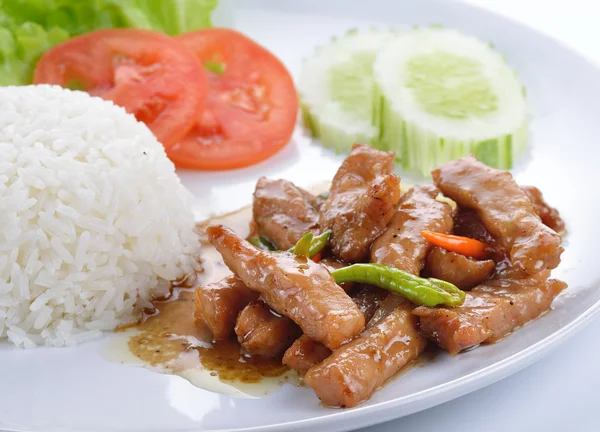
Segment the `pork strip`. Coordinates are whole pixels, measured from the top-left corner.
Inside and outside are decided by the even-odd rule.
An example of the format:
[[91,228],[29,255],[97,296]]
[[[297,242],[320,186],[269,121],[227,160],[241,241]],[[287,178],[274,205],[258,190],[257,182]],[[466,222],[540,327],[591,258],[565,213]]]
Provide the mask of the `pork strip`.
[[411,313],[412,305],[407,302],[403,302],[386,317],[350,342],[342,346],[321,363],[309,369],[303,380],[310,386],[325,405],[344,407],[353,407],[366,400],[391,377],[400,369],[417,356],[425,347],[425,339],[416,331],[416,319]]
[[359,333],[364,327],[365,321],[363,315],[351,299],[335,281],[326,268],[305,257],[286,252],[276,253],[260,250],[238,236],[231,230],[222,225],[211,225],[206,230],[209,239],[223,257],[225,264],[244,281],[247,287],[259,293],[267,304],[278,313],[287,316],[300,326],[304,333],[331,349],[336,348]]
[[195,290],[194,296],[195,306],[195,319],[204,323],[211,332],[215,340],[228,338],[233,331],[238,313],[249,303],[257,298],[258,294],[248,288],[237,276],[232,275],[225,278],[220,281],[199,286]]
[[490,168],[471,156],[446,163],[432,173],[434,181],[444,194],[454,200],[461,206],[475,210],[485,226],[497,239],[508,254],[513,265],[529,274],[535,274],[547,268],[552,270],[559,264],[562,251],[560,236],[544,225],[534,209],[533,205],[523,190],[518,186],[509,172]]
[[496,265],[493,260],[476,260],[438,247],[434,247],[429,253],[425,270],[428,276],[443,280],[451,283],[461,289],[466,290],[473,288],[492,276],[494,272]]
[[557,209],[550,206],[544,199],[542,192],[537,188],[533,186],[521,186],[521,188],[526,194],[532,203],[535,211],[540,217],[544,224],[559,234],[565,230],[565,224],[560,215]]
[[511,333],[515,329],[535,319],[548,310],[553,300],[566,286],[563,281],[533,277],[528,279],[514,280],[490,280],[467,293],[465,302],[462,306],[454,308],[442,307],[418,307],[413,312],[420,320],[420,332],[453,355],[463,350],[483,343],[488,344],[494,343]]
[[[308,369],[323,361],[331,354],[331,350],[307,336],[303,335],[293,343],[293,344],[285,353],[283,357],[283,363],[302,374],[306,373]],[[370,321],[379,306],[380,302],[388,296],[388,292],[377,287],[365,285],[360,287],[353,292],[351,297],[365,316],[365,321]]]
[[291,320],[287,317],[278,314],[271,310],[262,300],[258,299],[251,302],[242,310],[238,316],[235,327],[235,332],[239,342],[244,349],[248,354],[266,357],[277,357],[284,353],[301,334],[300,328]]
[[459,208],[454,218],[453,234],[476,239],[487,244],[494,252],[494,260],[502,260],[506,255],[501,246],[487,229],[475,211],[471,210],[471,209]]
[[434,186],[415,186],[402,196],[398,209],[384,233],[380,235],[373,244],[371,251],[371,262],[378,263],[398,268],[418,276],[424,266],[427,254],[431,248],[431,244],[425,240],[421,234],[422,230],[428,230],[443,233],[449,233],[453,226],[452,209],[448,204],[440,202],[435,199],[439,192]]
[[381,302],[389,296],[389,291],[370,285],[361,285],[351,293],[351,298],[361,311],[365,317],[365,321],[368,323],[371,319],[379,307]]
[[317,234],[319,214],[316,208],[317,200],[313,195],[290,182],[285,180],[272,180],[261,176],[256,185],[253,203],[253,217],[260,234],[272,242],[281,250],[286,250],[294,246],[299,239],[309,231]]
[[[367,398],[390,377],[396,373],[410,361],[418,357],[426,344],[417,332],[416,321],[410,318],[412,305],[400,297],[389,293],[379,304],[364,333],[335,352],[321,364],[313,367],[307,374],[309,384],[325,404],[343,406],[354,406]],[[439,232],[449,232],[453,226],[452,210],[448,204],[438,202],[435,198],[439,192],[434,186],[418,186],[413,188],[402,197],[399,207],[387,229],[373,244],[371,254],[371,261],[396,267],[402,270],[418,275],[424,265],[426,256],[431,246],[421,235],[421,231],[427,229]]]
[[492,253],[492,258],[496,265],[493,278],[498,279],[525,279],[531,276],[528,273],[512,264],[506,252],[502,246],[486,228],[477,214],[472,209],[460,209],[455,217],[455,223],[453,233],[457,235],[464,236],[476,239],[488,244]]
[[350,154],[341,165],[333,179],[329,197],[322,206],[319,223],[322,230],[331,229],[330,245],[335,254],[348,262],[360,262],[367,258],[370,246],[375,239],[386,227],[393,215],[400,196],[400,179],[392,173],[394,157],[393,152],[382,152],[367,146],[355,144]]
[[320,363],[327,358],[331,354],[331,350],[326,347],[322,344],[312,339],[306,335],[303,335],[293,343],[289,349],[287,349],[283,356],[282,363],[295,370],[302,375],[303,375],[312,367]]
[[[331,272],[337,269],[347,266],[347,264],[332,257],[327,257],[320,260],[319,263],[324,266]],[[346,282],[339,285],[344,291],[348,293],[353,288],[354,284],[353,282]]]
[[[276,357],[281,354],[280,347],[284,350],[290,347],[290,357],[293,350],[290,346],[294,340],[300,336],[301,332],[295,323],[286,316],[276,314],[271,310],[271,314],[255,313],[257,307],[251,308],[252,303],[242,311],[246,316],[243,320],[245,326],[239,329],[236,325],[236,333],[243,347],[251,354]],[[288,357],[288,361],[293,364],[297,363],[302,365],[305,360],[299,357],[304,355],[309,356],[324,352],[328,353],[321,360],[329,355],[331,351],[323,345],[305,336],[310,343],[305,347],[315,352],[300,353],[298,358]],[[318,262],[330,271],[347,265],[332,258],[325,258]],[[353,283],[346,283],[339,285],[347,292],[352,287]],[[275,333],[277,340],[282,342],[278,343],[264,336]],[[286,363],[286,356],[283,363],[295,369],[291,364]],[[242,318],[241,313],[238,319],[238,325]],[[242,337],[246,340],[245,344],[241,342]],[[363,313],[361,306],[357,304]],[[260,318],[267,316],[265,320]]]

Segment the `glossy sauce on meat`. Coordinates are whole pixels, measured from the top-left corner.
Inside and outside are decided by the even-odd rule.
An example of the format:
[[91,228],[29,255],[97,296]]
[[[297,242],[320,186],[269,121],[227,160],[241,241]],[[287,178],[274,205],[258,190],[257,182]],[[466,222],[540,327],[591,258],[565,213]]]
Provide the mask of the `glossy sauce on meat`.
[[454,355],[463,350],[484,343],[494,343],[506,336],[519,327],[537,318],[542,314],[549,310],[554,299],[567,285],[563,282],[553,279],[547,280],[548,271],[530,279],[512,280],[490,280],[468,292],[464,305],[455,308],[441,307],[434,308],[421,306],[415,309],[414,314],[420,318],[420,332]]
[[256,248],[223,225],[211,225],[206,230],[210,240],[223,257],[225,262],[244,282],[250,288],[260,293],[261,297],[273,310],[292,319],[310,337],[322,343],[330,349],[334,349],[358,334],[364,327],[364,316],[346,293],[338,286],[328,270],[324,267],[303,256],[296,255],[289,252],[267,252]]
[[353,407],[366,400],[380,387],[400,369],[418,356],[425,346],[425,341],[416,329],[416,318],[411,314],[412,306],[404,301],[388,315],[352,341],[342,346],[324,361],[308,370],[305,376],[305,382],[310,386],[326,406]]
[[331,354],[331,350],[326,347],[322,344],[305,335],[300,336],[285,353],[281,362],[303,375],[312,367],[320,363],[327,358]]
[[253,218],[257,225],[259,233],[271,241],[281,250],[286,250],[292,247],[305,234],[310,231],[317,233],[319,216],[316,208],[319,201],[313,195],[290,182],[285,180],[272,180],[261,176],[256,185],[253,202]]
[[379,151],[367,146],[355,144],[352,151],[339,168],[333,180],[329,197],[322,206],[319,222],[321,229],[332,229],[330,244],[335,254],[348,262],[359,262],[367,258],[372,243],[379,234],[384,231],[394,212],[400,196],[400,179],[392,173],[394,157],[393,153]]
[[365,320],[368,324],[380,306],[380,303],[388,297],[389,292],[383,289],[373,286],[367,285],[358,286],[351,294],[353,300],[365,317]]
[[[119,328],[100,352],[107,360],[128,364],[152,367],[152,370],[179,375],[201,388],[234,396],[260,396],[277,388],[284,382],[297,383],[296,375],[283,365],[280,358],[257,357],[244,355],[235,337],[214,341],[210,329],[194,318],[194,283],[199,285],[220,280],[231,275],[220,256],[207,241],[203,240],[204,245],[200,257],[204,271],[187,286],[173,286],[172,295],[167,299],[157,299],[153,301],[154,309],[146,311],[140,323]],[[240,233],[248,233],[248,226],[251,219],[251,209],[247,208],[211,220],[225,223],[236,228]],[[199,231],[203,232],[208,222],[199,225]]]
[[493,251],[493,259],[496,261],[500,261],[504,259],[506,255],[502,247],[490,233],[483,224],[483,223],[474,210],[460,208],[454,217],[454,221],[453,234],[467,237],[475,239],[487,244]]
[[238,315],[235,327],[235,332],[238,338],[238,342],[247,353],[253,356],[274,357],[279,358],[292,344],[302,333],[300,329],[292,320],[273,311],[261,300],[255,300],[246,306]]
[[563,249],[561,245],[562,238],[555,232],[544,225],[536,213],[533,205],[528,197],[516,183],[510,173],[488,167],[471,156],[445,163],[432,173],[434,181],[444,194],[457,202],[459,206],[475,210],[489,232],[493,234],[507,253],[513,265],[528,274],[535,274],[547,268],[552,269],[558,266]]
[[[240,344],[248,353],[265,356],[278,356],[285,350],[285,354],[282,361],[293,369],[303,373],[311,366],[326,358],[331,352],[327,347],[305,335],[299,337],[302,333],[295,323],[285,316],[279,315],[263,303],[263,307],[248,307],[239,315],[236,330]],[[324,266],[330,271],[340,268],[347,265],[329,256],[318,263]],[[369,300],[375,300],[373,296],[363,295],[358,302],[353,294],[353,300],[365,315],[365,308],[373,308],[376,304],[368,304]],[[339,286],[347,292],[353,287],[353,283],[344,283]]]
[[422,230],[428,230],[441,233],[449,233],[453,226],[452,209],[448,204],[440,202],[435,199],[439,192],[435,186],[415,186],[402,196],[398,209],[383,234],[379,236],[373,244],[371,251],[371,261],[398,268],[412,274],[418,275],[425,264],[425,260],[428,252],[431,248],[431,244],[425,240],[421,234]]
[[434,247],[429,253],[425,270],[427,276],[443,280],[451,283],[461,289],[466,290],[470,289],[491,277],[494,272],[496,265],[493,260],[477,260],[452,252],[450,252],[438,247]]
[[243,282],[234,275],[230,275],[217,282],[206,284],[200,284],[196,287],[194,292],[195,308],[194,312],[196,320],[203,322],[211,332],[213,339],[219,340],[228,338],[233,331],[239,312],[243,310],[249,303],[258,297],[257,293],[247,288]]
[[210,333],[193,319],[193,293],[176,287],[173,297],[167,300],[154,302],[156,309],[144,317],[141,323],[135,326],[127,327],[128,330],[134,328],[140,332],[131,337],[128,344],[131,352],[152,366],[167,365],[174,372],[179,372],[192,360],[188,357],[196,357],[203,367],[218,374],[219,378],[226,381],[257,382],[264,376],[279,376],[286,370],[278,360],[244,357],[240,352],[239,346],[232,338],[213,342]]
[[[322,265],[287,252],[271,253],[258,250],[244,241],[251,218],[251,208],[237,214],[227,215],[214,222],[231,226],[238,235],[223,227],[209,227],[210,238],[224,258],[205,239],[202,260],[205,271],[193,285],[174,286],[171,298],[154,300],[155,309],[147,311],[140,324],[122,330],[128,351],[141,364],[156,367],[165,372],[181,375],[200,387],[229,394],[263,394],[267,383],[280,383],[292,376],[288,366],[306,374],[306,382],[326,405],[352,407],[367,399],[389,379],[415,360],[425,350],[426,342],[416,323],[420,319],[422,333],[453,353],[480,343],[493,343],[546,311],[554,298],[565,286],[562,282],[540,278],[516,281],[488,280],[468,294],[466,305],[456,308],[417,308],[400,297],[372,287],[346,286],[342,289],[333,282],[330,270],[346,264],[325,257]],[[352,256],[356,257],[371,247],[372,240],[382,231],[389,209],[393,208],[390,225],[372,246],[372,259],[417,274],[421,271],[429,253],[430,261],[425,271],[467,288],[488,277],[492,261],[476,261],[432,248],[419,233],[425,229],[441,232],[452,232],[453,210],[446,204],[436,200],[439,191],[433,186],[417,186],[404,196],[397,212],[393,204],[394,176],[383,174],[368,183],[365,176],[387,169],[384,157],[370,165],[346,164],[345,180],[334,184],[348,186],[355,199],[339,200],[337,210],[351,207],[359,216],[337,218],[337,233],[330,245],[335,253],[341,256],[346,239]],[[307,230],[321,232],[313,221],[321,206],[325,212],[333,210],[332,200],[322,201],[288,182],[260,179],[254,209],[258,230],[280,246],[294,243]],[[455,231],[483,231],[470,236],[489,236],[491,245],[495,240],[476,215],[472,222],[459,222],[463,209],[457,214]],[[231,333],[234,316],[238,341],[224,337]],[[196,291],[196,315],[194,319],[194,293],[188,286],[205,287]],[[501,237],[498,251],[504,251],[507,242]],[[242,390],[237,393],[224,389],[223,385]],[[241,277],[234,277],[222,259]],[[548,213],[552,209],[540,198]]]
[[540,217],[543,223],[557,233],[562,233],[565,229],[565,224],[560,215],[557,209],[550,206],[545,200],[541,191],[537,188],[533,186],[522,186],[521,188],[526,194],[532,203],[536,212]]
[[[303,375],[306,371],[324,360],[333,352],[320,343],[313,340],[306,335],[301,335],[285,353],[282,362]],[[363,285],[356,288],[351,294],[352,299],[363,314],[367,323],[368,321],[367,329],[371,324],[371,319],[379,309],[380,303],[389,296],[389,292],[374,286]]]

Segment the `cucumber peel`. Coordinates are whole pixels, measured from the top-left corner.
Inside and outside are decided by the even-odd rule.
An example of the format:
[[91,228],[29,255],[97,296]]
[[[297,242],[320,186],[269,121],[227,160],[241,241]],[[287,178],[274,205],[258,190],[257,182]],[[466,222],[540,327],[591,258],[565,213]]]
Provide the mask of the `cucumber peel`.
[[298,85],[304,124],[313,136],[320,138],[322,145],[331,148],[339,153],[349,151],[352,145],[357,142],[375,145],[379,137],[379,116],[380,100],[375,97],[372,69],[378,52],[392,37],[394,33],[387,31],[366,30],[362,31],[352,30],[342,37],[333,39],[329,45],[320,48],[310,59],[306,60]]
[[382,100],[380,139],[376,144],[378,148],[395,151],[404,169],[425,174],[445,162],[471,153],[488,165],[504,169],[512,168],[514,159],[525,151],[527,144],[527,113],[523,89],[514,72],[506,63],[503,57],[484,42],[455,30],[440,28],[420,28],[400,35],[379,52],[373,68],[377,91]]
[[320,139],[321,144],[338,152],[348,152],[356,141],[384,150],[394,151],[404,170],[426,175],[442,163],[472,153],[483,162],[497,168],[510,169],[515,159],[527,148],[528,131],[525,92],[515,73],[489,44],[455,30],[436,26],[400,32],[370,30],[352,31],[321,48],[306,62],[298,85],[304,123],[312,135]]

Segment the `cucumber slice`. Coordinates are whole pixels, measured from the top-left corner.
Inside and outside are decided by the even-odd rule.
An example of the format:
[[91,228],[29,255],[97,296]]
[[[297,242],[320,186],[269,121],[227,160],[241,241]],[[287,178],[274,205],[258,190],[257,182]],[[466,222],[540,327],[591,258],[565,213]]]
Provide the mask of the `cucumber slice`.
[[377,53],[392,38],[393,32],[370,30],[360,31],[354,30],[339,38],[334,38],[329,45],[319,48],[315,55],[306,61],[298,85],[304,123],[313,136],[320,138],[322,145],[333,149],[337,152],[347,152],[355,142],[374,145],[379,137],[379,120],[380,100],[376,95],[372,72]]
[[381,100],[380,139],[377,146],[383,149],[395,151],[405,170],[411,170],[426,174],[444,162],[472,153],[485,164],[503,169],[510,169],[515,158],[525,151],[527,144],[527,116],[524,91],[514,72],[506,63],[502,56],[477,38],[463,34],[456,30],[440,28],[421,28],[399,35],[378,53],[373,71],[378,96]]

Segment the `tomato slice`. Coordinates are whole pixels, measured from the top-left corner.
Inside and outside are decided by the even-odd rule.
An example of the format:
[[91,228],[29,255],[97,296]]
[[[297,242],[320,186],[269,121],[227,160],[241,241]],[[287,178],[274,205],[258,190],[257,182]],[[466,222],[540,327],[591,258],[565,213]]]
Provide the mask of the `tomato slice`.
[[209,85],[206,107],[193,129],[181,141],[168,151],[169,158],[179,167],[206,170],[215,170],[239,168],[258,163],[274,154],[289,142],[297,120],[298,100],[293,81],[285,66],[270,52],[250,39],[235,31],[227,29],[213,28],[180,35],[176,38],[195,53],[205,67]]
[[167,148],[178,142],[194,125],[195,121],[202,111],[206,101],[207,81],[201,63],[182,43],[158,32],[132,29],[113,29],[91,32],[67,41],[46,52],[38,62],[34,75],[34,83],[58,84],[62,86],[86,91],[122,106],[139,120],[147,124],[160,142]]

